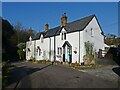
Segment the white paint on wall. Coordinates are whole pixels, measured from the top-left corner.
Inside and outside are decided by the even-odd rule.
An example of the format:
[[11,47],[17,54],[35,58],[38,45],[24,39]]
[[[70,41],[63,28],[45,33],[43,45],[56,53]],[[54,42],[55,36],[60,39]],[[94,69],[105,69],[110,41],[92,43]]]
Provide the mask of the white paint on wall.
[[[26,52],[26,59],[29,60],[32,55],[33,58],[34,56],[36,60],[49,60],[53,61],[54,59],[54,42],[55,44],[55,56],[57,61],[63,61],[63,51],[63,47],[62,47],[66,41],[68,41],[72,47],[72,63],[73,63],[77,62],[81,64],[82,62],[83,64],[83,57],[86,53],[85,49],[85,45],[84,43],[88,41],[94,44],[94,49],[97,53],[99,50],[100,49],[104,50],[105,45],[104,44],[104,36],[101,34],[102,32],[101,28],[99,26],[97,21],[95,17],[91,20],[91,21],[86,27],[84,30],[80,31],[73,32],[69,33],[66,33],[66,40],[64,40],[64,36],[62,41],[61,35],[62,37],[62,32],[66,32],[66,31],[63,27],[60,34],[60,35],[55,36],[55,42],[54,39],[54,35],[53,37],[43,38],[43,42],[41,42],[41,36],[39,40],[35,40],[26,42],[26,49],[29,48],[31,49],[31,52]],[[39,46],[41,50],[41,54],[39,55],[36,49],[37,49],[37,46]],[[61,48],[62,48],[62,53],[60,54],[58,54],[58,47]],[[75,50],[78,53],[74,53]],[[92,33],[91,31],[92,29]]]

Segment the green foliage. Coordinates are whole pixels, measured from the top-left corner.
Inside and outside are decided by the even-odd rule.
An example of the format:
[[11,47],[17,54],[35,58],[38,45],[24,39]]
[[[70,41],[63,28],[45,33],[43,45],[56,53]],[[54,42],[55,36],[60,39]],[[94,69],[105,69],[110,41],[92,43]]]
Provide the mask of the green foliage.
[[37,61],[36,60],[32,55],[30,58],[31,59],[27,61],[33,62]]
[[85,42],[85,47],[87,56],[88,55],[92,55],[93,53],[93,44],[88,41],[89,42]]
[[120,38],[106,38],[105,41],[106,44],[109,45],[116,45],[120,44]]
[[81,64],[77,63],[77,60],[75,63],[71,63],[70,66],[73,67],[79,67],[80,65]]
[[[19,52],[19,55],[21,55],[21,51],[17,51],[18,50],[17,45],[20,43],[24,43],[29,40],[30,35],[32,37],[34,37],[35,33],[33,29],[32,31],[32,28],[24,28],[21,23],[16,23],[16,24],[12,26],[7,20],[2,19],[2,47],[3,45],[2,50],[3,50],[2,52],[2,56],[3,60],[11,60],[15,57],[18,57],[17,52]],[[18,48],[21,49],[21,48],[22,47]]]
[[120,45],[120,37],[119,39],[116,35],[112,34],[107,34],[105,39],[105,43],[108,45],[116,45],[116,47],[119,43]]
[[19,43],[17,46],[18,48],[22,50],[25,49],[25,43]]
[[96,54],[94,50],[93,52],[93,47],[94,45],[88,41],[89,42],[85,42],[86,55],[84,55],[83,60],[85,65],[89,65],[93,64],[93,66],[96,62]]
[[4,87],[9,83],[8,78],[9,78],[11,74],[8,68],[12,65],[8,62],[3,62],[2,65],[2,86]]
[[24,56],[25,54],[23,50],[19,49],[18,51],[17,49],[17,52],[19,56],[20,59],[24,59]]
[[11,37],[15,34],[15,33],[13,29],[13,26],[6,20],[2,19],[2,50],[3,48],[2,56],[3,60],[7,60],[15,56],[16,54],[17,56],[16,51],[17,53],[16,49],[17,51],[16,46],[15,44],[17,43],[13,42],[12,38],[13,39],[15,40],[16,39]]

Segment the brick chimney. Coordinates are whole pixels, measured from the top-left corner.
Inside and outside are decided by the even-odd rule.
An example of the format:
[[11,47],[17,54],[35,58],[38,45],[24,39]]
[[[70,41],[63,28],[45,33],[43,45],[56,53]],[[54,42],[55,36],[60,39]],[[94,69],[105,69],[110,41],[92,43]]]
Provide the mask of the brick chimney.
[[45,31],[47,32],[49,29],[49,24],[47,24],[49,23],[45,24]]
[[61,18],[61,26],[65,26],[67,23],[67,18],[66,13],[64,13]]

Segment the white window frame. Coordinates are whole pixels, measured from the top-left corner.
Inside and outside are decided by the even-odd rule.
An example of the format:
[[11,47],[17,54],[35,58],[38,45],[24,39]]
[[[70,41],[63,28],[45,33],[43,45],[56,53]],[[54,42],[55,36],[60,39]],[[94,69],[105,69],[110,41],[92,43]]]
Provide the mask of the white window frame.
[[58,55],[62,55],[62,47],[58,47],[57,52]]
[[66,40],[67,33],[64,31],[65,32],[61,32],[61,40]]
[[94,35],[93,28],[90,29],[91,37],[95,36]]
[[45,42],[44,41],[43,38],[44,40],[42,33],[41,36],[41,43]]

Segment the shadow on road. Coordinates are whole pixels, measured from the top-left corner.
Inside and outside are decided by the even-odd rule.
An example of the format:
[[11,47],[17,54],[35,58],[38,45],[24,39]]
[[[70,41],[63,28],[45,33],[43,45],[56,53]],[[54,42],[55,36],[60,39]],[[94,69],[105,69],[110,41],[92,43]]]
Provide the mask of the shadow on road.
[[[15,67],[9,71],[11,71],[11,77],[9,79],[9,85],[7,86],[14,84],[12,83],[18,82],[23,78],[31,74],[44,69],[52,65],[53,64],[49,64],[49,65],[44,66],[40,68],[36,68],[25,66]],[[16,87],[16,86],[15,85],[15,87]]]
[[112,69],[120,78],[120,67],[116,67]]
[[112,69],[118,76],[118,89],[120,89],[120,67],[116,67]]

